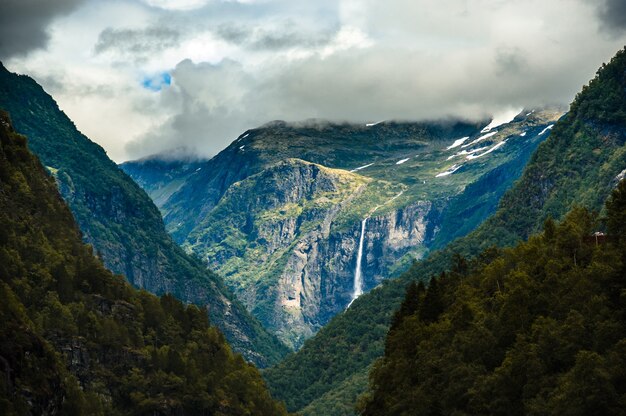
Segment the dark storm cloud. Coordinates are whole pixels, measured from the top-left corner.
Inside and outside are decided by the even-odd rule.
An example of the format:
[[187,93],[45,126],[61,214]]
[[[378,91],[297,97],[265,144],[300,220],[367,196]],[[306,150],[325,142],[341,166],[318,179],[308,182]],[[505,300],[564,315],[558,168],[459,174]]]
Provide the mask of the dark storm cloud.
[[0,60],[15,56],[24,55],[33,50],[45,47],[49,39],[47,29],[50,22],[55,18],[66,14],[72,11],[86,0],[1,0],[0,5]]
[[151,26],[144,29],[118,29],[108,28],[102,31],[94,48],[94,52],[98,54],[110,52],[125,57],[131,57],[135,60],[139,60],[144,59],[157,52],[177,45],[180,39],[180,31],[171,28],[159,26]]
[[606,29],[617,34],[620,34],[626,31],[626,1],[622,0],[601,0],[598,11],[599,16]]
[[336,33],[337,29],[316,30],[312,33],[297,27],[295,23],[289,22],[279,25],[273,28],[266,28],[252,27],[234,24],[221,24],[214,30],[214,34],[223,40],[250,49],[258,50],[275,51],[298,47],[310,48],[328,44]]

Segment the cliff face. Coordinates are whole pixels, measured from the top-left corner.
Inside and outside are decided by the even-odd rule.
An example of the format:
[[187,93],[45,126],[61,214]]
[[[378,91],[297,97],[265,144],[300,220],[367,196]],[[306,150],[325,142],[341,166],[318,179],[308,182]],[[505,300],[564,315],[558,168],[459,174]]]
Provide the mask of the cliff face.
[[[356,289],[355,278],[361,234],[361,223],[345,231],[333,231],[328,227],[320,227],[299,238],[290,252],[275,284],[270,320],[265,323],[284,339],[293,339],[296,347],[349,305]],[[420,202],[396,211],[367,219],[364,229],[361,264],[362,286],[357,290],[368,291],[381,283],[398,260],[409,254],[418,259],[421,254],[415,249],[422,246],[430,225],[426,219],[433,205],[428,202]],[[332,213],[328,213],[327,221],[332,221]],[[260,298],[255,305],[264,303]]]
[[[196,254],[224,277],[225,283],[261,322],[291,347],[298,348],[334,315],[346,309],[356,293],[366,292],[380,284],[383,279],[397,275],[428,251],[472,230],[494,210],[501,195],[519,175],[530,154],[549,133],[549,127],[561,114],[558,110],[524,111],[510,122],[493,129],[482,128],[486,123],[384,123],[371,127],[346,124],[321,123],[294,126],[277,122],[246,132],[217,156],[195,168],[178,190],[160,204],[168,229],[187,251]],[[142,161],[125,163],[124,167],[139,183],[157,193],[171,185],[167,182],[151,183],[150,176],[141,174]],[[365,218],[365,226],[361,245],[361,227]],[[169,175],[174,179],[180,166]]]
[[[495,213],[467,236],[457,239],[441,250],[435,251],[397,278],[387,282],[378,289],[362,296],[345,313],[337,315],[300,350],[264,373],[273,391],[286,402],[289,410],[310,414],[342,415],[342,409],[354,410],[355,399],[367,389],[367,373],[377,358],[383,355],[390,323],[404,296],[407,284],[417,280],[428,281],[431,277],[454,268],[454,254],[459,253],[467,259],[481,260],[480,254],[491,247],[511,246],[542,228],[548,216],[558,220],[577,205],[599,212],[626,168],[626,51],[621,50],[611,62],[599,70],[595,79],[578,94],[567,113],[553,126],[549,137],[536,148],[515,184],[500,199]],[[461,201],[477,200],[475,207],[488,206],[489,195],[503,185],[496,180],[516,171],[510,165],[501,165],[505,172],[493,170],[477,182],[467,186],[457,202],[452,200],[444,212],[449,212],[446,228],[454,230],[464,225],[454,218],[472,210]],[[541,134],[542,130],[526,132],[525,137]]]

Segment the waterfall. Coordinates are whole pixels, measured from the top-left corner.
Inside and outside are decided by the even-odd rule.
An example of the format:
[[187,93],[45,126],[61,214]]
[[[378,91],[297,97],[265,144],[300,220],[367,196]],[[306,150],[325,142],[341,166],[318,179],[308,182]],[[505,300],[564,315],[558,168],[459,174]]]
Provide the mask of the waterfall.
[[354,287],[353,291],[352,298],[348,306],[349,307],[356,298],[363,294],[363,288],[362,269],[361,267],[363,252],[364,239],[366,223],[368,218],[367,217],[362,220],[361,225],[361,232],[359,241],[357,257],[355,270],[354,275]]

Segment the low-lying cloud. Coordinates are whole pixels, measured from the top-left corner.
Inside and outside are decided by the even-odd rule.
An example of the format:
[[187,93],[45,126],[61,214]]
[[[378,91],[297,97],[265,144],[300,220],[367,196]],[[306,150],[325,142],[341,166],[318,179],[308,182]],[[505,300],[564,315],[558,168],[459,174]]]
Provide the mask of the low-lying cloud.
[[[212,64],[183,61],[172,71],[172,86],[163,91],[163,103],[176,111],[160,128],[133,141],[126,147],[130,155],[138,155],[160,151],[168,147],[183,145],[205,155],[216,153],[245,130],[276,119],[292,121],[314,118],[364,123],[388,119],[419,120],[447,117],[482,118],[514,108],[568,104],[599,66],[617,51],[616,42],[603,35],[598,23],[590,24],[584,13],[594,10],[582,2],[568,11],[569,16],[563,16],[559,5],[543,6],[543,15],[537,16],[540,1],[525,7],[503,6],[501,2],[484,0],[479,2],[490,12],[455,9],[454,2],[447,1],[447,13],[457,13],[449,21],[445,19],[446,9],[437,9],[437,13],[416,18],[416,27],[401,28],[405,39],[417,39],[415,46],[396,41],[395,33],[391,39],[368,37],[351,43],[342,49],[339,34],[319,46],[302,49],[307,52],[294,59],[276,58],[260,68],[228,59]],[[364,33],[376,33],[387,19],[386,13],[374,6],[372,14],[357,16]],[[430,33],[432,44],[440,44],[439,48],[420,44],[423,35],[412,33],[420,30],[420,19],[430,26],[435,17],[442,26]],[[245,44],[252,35],[247,30],[229,32],[223,36],[234,42]],[[459,34],[457,24],[469,25]],[[588,25],[581,29],[584,20]]]
[[626,6],[622,0],[527,0],[523,2],[496,0],[320,0],[315,2],[291,0],[119,0],[111,3],[94,0],[5,0],[0,7],[0,53],[10,57],[7,68],[32,75],[46,86],[79,128],[103,146],[117,162],[177,148],[191,149],[203,156],[215,154],[244,131],[276,119],[295,121],[313,118],[364,123],[387,119],[418,120],[448,117],[483,118],[515,108],[569,103],[602,63],[608,61],[626,42]]

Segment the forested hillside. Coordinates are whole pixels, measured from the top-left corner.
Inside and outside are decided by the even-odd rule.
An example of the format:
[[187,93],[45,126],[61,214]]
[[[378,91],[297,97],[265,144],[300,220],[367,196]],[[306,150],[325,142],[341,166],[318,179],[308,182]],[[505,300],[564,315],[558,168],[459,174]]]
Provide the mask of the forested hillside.
[[301,410],[314,414],[323,406],[328,406],[328,401],[320,399],[329,395],[338,403],[331,408],[341,409],[330,414],[350,414],[357,395],[355,385],[346,380],[361,380],[360,390],[366,389],[365,375],[376,357],[384,353],[384,341],[393,312],[399,307],[407,284],[415,279],[427,282],[429,278],[453,267],[456,252],[467,258],[473,258],[491,246],[510,246],[538,231],[548,216],[560,220],[576,203],[591,210],[600,210],[626,168],[626,52],[622,49],[610,62],[599,69],[596,76],[577,96],[566,115],[555,125],[549,138],[537,148],[519,181],[503,196],[496,214],[467,236],[457,240],[443,250],[433,253],[424,261],[417,263],[399,279],[385,282],[382,286],[357,300],[346,313],[336,317],[299,351],[265,373],[273,391],[287,402],[289,410]]
[[257,370],[238,354],[234,354],[217,328],[209,325],[204,307],[186,306],[168,294],[160,298],[141,290],[134,289],[120,275],[112,275],[93,254],[92,247],[84,244],[70,211],[59,195],[54,181],[28,149],[25,137],[14,132],[7,114],[2,112],[0,116],[0,299],[0,415],[47,414],[86,415],[195,415],[199,414],[232,415],[275,415],[286,414],[282,405],[272,400]]
[[212,322],[219,326],[235,349],[243,353],[246,358],[261,366],[276,362],[287,352],[287,348],[264,329],[258,321],[249,314],[224,285],[220,277],[208,270],[201,261],[185,253],[170,237],[165,230],[160,213],[146,193],[109,159],[103,149],[79,132],[72,121],[58,107],[55,101],[31,78],[9,72],[0,63],[0,107],[10,112],[16,131],[27,136],[32,150],[56,180],[61,194],[69,206],[83,234],[84,240],[93,245],[95,251],[109,270],[123,275],[134,285],[157,294],[171,293],[185,302],[207,304]]
[[[601,218],[583,208],[574,208],[558,226],[551,218],[546,221],[543,232],[510,249],[487,251],[469,263],[460,262],[458,267],[431,280],[427,291],[422,284],[411,283],[399,310],[394,316],[385,346],[385,356],[375,364],[370,380],[372,392],[362,398],[362,415],[467,414],[514,415],[621,415],[626,407],[626,207],[626,181],[622,181],[607,204],[607,218]],[[604,229],[608,234],[593,235]]]

